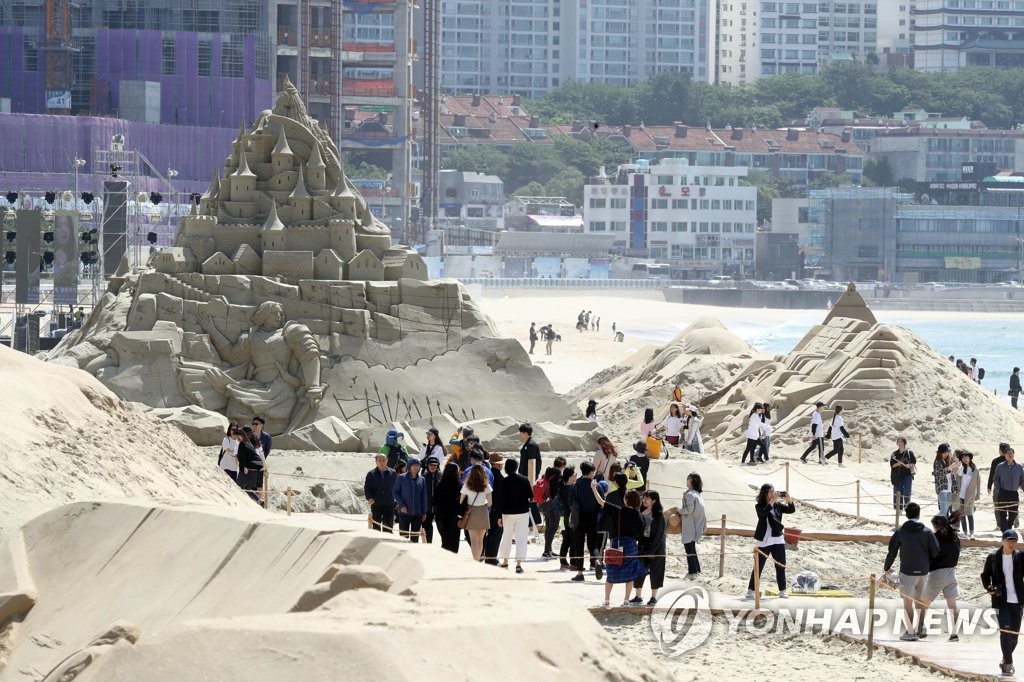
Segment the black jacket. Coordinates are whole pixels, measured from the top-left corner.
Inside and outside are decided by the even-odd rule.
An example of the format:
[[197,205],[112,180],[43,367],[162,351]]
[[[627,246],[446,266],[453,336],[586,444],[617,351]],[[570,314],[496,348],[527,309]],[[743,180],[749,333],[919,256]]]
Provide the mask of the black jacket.
[[645,520],[644,530],[639,540],[639,553],[642,555],[664,555],[666,552],[666,524],[663,514],[654,514],[651,518],[649,527]]
[[253,470],[259,470],[263,469],[264,465],[257,452],[253,446],[243,441],[239,443],[237,455],[239,466],[241,468]]
[[1011,374],[1009,381],[1009,390],[1011,395],[1019,395],[1021,391],[1021,384],[1020,379],[1018,374]]
[[[778,537],[783,535],[784,527],[782,520],[782,515],[796,513],[795,505],[791,503],[787,505],[781,502],[777,502],[773,505],[755,504],[755,508],[758,518],[753,537],[760,542],[767,537]],[[770,530],[770,536],[766,531]]]
[[888,571],[893,565],[898,553],[900,560],[900,573],[913,576],[926,575],[930,572],[931,562],[939,553],[939,544],[933,532],[917,519],[908,519],[902,525],[892,536],[889,543],[888,553],[884,565],[884,570]]
[[461,486],[457,477],[448,483],[444,481],[443,476],[434,489],[432,501],[432,513],[440,517],[448,518],[458,516],[461,512],[460,496]]
[[[997,594],[992,595],[992,603],[993,609],[1005,605],[1005,576],[1003,570],[1002,547],[987,556],[981,578],[983,585],[986,589],[993,587],[997,590]],[[1017,550],[1013,551],[1013,584],[1018,597],[1018,603],[1024,603],[1024,551]]]
[[499,509],[501,514],[521,514],[529,512],[533,494],[532,487],[527,477],[518,473],[507,474],[501,484],[502,489]]
[[1006,461],[1004,455],[1000,455],[994,459],[990,467],[987,482],[987,488],[989,492],[993,491],[995,471],[998,465],[1003,463]]
[[540,449],[536,442],[531,437],[522,444],[520,451],[520,455],[518,473],[525,476],[529,476],[529,460],[534,460],[534,473],[535,477],[539,477],[543,475],[542,463]]
[[383,472],[375,467],[367,475],[364,484],[364,496],[367,501],[374,499],[377,507],[394,507],[393,493],[398,474],[392,469],[386,468]]
[[490,511],[491,518],[500,517],[503,503],[505,477],[503,475],[499,467],[492,468],[493,479],[492,504]]
[[428,513],[434,513],[436,490],[442,476],[442,471],[437,471],[432,475],[424,468],[421,474],[425,479],[427,496],[427,507]]
[[[644,523],[638,510],[629,507],[625,507],[616,511],[616,516],[620,518],[615,530],[611,533],[611,537],[630,537],[639,542],[642,537],[644,528]],[[607,504],[604,510],[608,511]]]
[[572,506],[576,495],[576,489],[575,484],[571,485],[566,485],[562,484],[559,494],[561,499],[562,507],[562,514],[566,529],[568,526]]
[[892,484],[896,485],[905,478],[913,476],[910,469],[904,466],[898,467],[891,467],[894,463],[901,460],[907,464],[916,464],[916,457],[911,449],[906,449],[901,457],[899,450],[894,451],[889,460],[891,469],[890,476]]
[[961,548],[959,539],[954,532],[952,539],[937,538],[939,549],[938,554],[931,559],[930,566],[931,571],[946,568],[954,568],[957,566]]
[[609,492],[605,497],[605,504],[602,509],[603,521],[600,530],[609,533],[612,537],[617,536],[618,512],[625,506],[624,501],[625,491],[617,489]]

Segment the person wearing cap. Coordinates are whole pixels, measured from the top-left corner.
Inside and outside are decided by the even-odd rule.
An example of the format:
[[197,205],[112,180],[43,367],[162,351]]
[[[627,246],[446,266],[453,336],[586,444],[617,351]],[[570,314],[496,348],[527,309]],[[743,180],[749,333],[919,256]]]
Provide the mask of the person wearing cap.
[[394,469],[400,461],[408,462],[408,453],[401,441],[405,435],[394,429],[389,429],[386,434],[385,444],[380,447],[378,452],[387,456],[387,467]]
[[397,510],[400,533],[414,542],[418,542],[421,528],[428,511],[426,480],[420,473],[421,467],[420,459],[410,458],[408,462],[408,472],[399,476],[395,484],[394,493],[394,499]]
[[[906,521],[893,534],[889,542],[887,555],[882,570],[888,574],[898,554],[900,560],[899,583],[904,605],[906,632],[899,638],[903,641],[917,641],[924,630],[923,618],[925,610],[922,605],[928,580],[932,560],[938,556],[940,549],[939,544],[932,530],[919,521],[921,508],[917,503],[911,502],[905,506]],[[918,615],[916,630],[915,628],[915,611]]]
[[762,437],[762,427],[761,416],[763,409],[762,403],[758,402],[754,404],[748,417],[748,423],[746,431],[746,446],[741,459],[741,466],[745,464],[749,454],[752,465],[757,463],[755,456],[756,447]]
[[1019,491],[1024,489],[1024,467],[1015,462],[1015,453],[1013,448],[1007,448],[1004,454],[1004,461],[997,466],[993,480],[999,526],[1002,532],[1013,527],[1017,519],[1019,507]]
[[375,456],[375,467],[367,473],[364,483],[364,495],[370,507],[373,529],[378,531],[391,533],[395,517],[394,491],[397,475],[395,471],[387,466],[387,456],[378,452]]
[[1022,600],[1024,600],[1024,553],[1016,548],[1019,538],[1017,531],[1007,528],[1002,534],[1002,546],[987,556],[981,578],[982,584],[991,597],[992,608],[996,610],[1000,629],[1000,645],[1002,657],[1000,664],[1001,671],[1004,676],[1011,676],[1015,674],[1013,663],[1013,653],[1017,645],[1022,618]]
[[819,464],[823,463],[824,447],[824,433],[822,417],[822,413],[825,407],[825,403],[818,401],[815,406],[815,409],[811,416],[810,425],[810,444],[801,457],[801,462],[807,463],[807,456],[817,448],[819,458]]
[[647,453],[647,447],[645,441],[638,441],[633,446],[634,454],[631,455],[627,463],[633,463],[639,471],[639,475],[638,480],[644,481],[637,487],[641,492],[647,489],[648,472],[650,465],[650,459]]
[[425,479],[426,495],[426,515],[423,521],[423,527],[426,543],[432,543],[433,537],[433,528],[435,520],[435,511],[437,504],[437,488],[440,483],[442,475],[440,468],[441,459],[434,455],[430,455],[423,461],[425,469],[421,475]]
[[698,408],[695,405],[687,404],[684,410],[683,444],[686,450],[699,454],[703,452],[703,444],[700,432],[700,428],[702,421]]
[[464,483],[469,474],[470,468],[474,465],[478,464],[483,467],[487,476],[489,485],[493,488],[494,482],[494,475],[489,462],[485,458],[495,456],[493,455],[488,455],[480,448],[473,450],[469,452],[469,464],[466,468],[461,470],[460,481]]
[[527,556],[529,537],[529,517],[531,505],[533,501],[533,489],[527,477],[518,472],[519,464],[513,457],[504,461],[505,478],[501,484],[502,488],[499,525],[503,530],[498,553],[501,560],[501,568],[508,568],[513,539],[516,546],[516,573],[523,573],[522,562]]
[[503,467],[504,457],[499,453],[490,453],[487,460],[491,467],[487,471],[491,474],[492,496],[492,501],[489,511],[489,528],[484,538],[483,549],[484,562],[490,565],[497,566],[500,546],[503,535],[503,529],[501,523],[501,510],[503,506],[504,487],[505,479],[501,473]]

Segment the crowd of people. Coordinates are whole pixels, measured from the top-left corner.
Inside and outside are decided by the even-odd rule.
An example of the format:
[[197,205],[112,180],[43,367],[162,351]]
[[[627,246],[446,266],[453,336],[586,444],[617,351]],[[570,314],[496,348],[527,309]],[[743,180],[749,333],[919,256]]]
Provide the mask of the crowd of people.
[[[559,455],[546,469],[530,423],[519,425],[521,445],[517,458],[486,451],[471,427],[460,427],[444,447],[436,429],[427,430],[417,458],[408,455],[398,431],[390,431],[363,484],[373,530],[399,533],[413,542],[433,542],[435,527],[442,548],[458,554],[463,536],[468,542],[474,560],[523,573],[531,526],[543,529],[543,559],[556,559],[555,540],[561,540],[557,555],[561,569],[573,573],[572,582],[585,582],[588,571],[605,584],[605,607],[609,604],[614,585],[624,585],[623,605],[634,606],[644,603],[643,590],[650,590],[646,603],[654,606],[665,579],[666,519],[660,493],[647,485],[650,463],[644,440],[633,443],[631,456],[623,458],[609,438],[601,437],[594,457],[573,468]],[[700,475],[690,474],[680,507],[682,540],[688,551],[688,579],[701,574],[695,546],[706,528]],[[407,471],[400,473],[395,467],[404,465]],[[533,483],[529,476],[542,471]]]

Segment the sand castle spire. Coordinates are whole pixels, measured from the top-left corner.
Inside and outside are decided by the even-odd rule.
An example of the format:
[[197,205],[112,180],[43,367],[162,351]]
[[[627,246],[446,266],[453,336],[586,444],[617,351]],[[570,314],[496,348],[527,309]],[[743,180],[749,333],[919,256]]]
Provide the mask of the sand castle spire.
[[239,164],[237,170],[231,175],[234,177],[256,177],[254,173],[250,169],[247,160],[247,156],[244,150],[241,150],[239,156]]
[[278,215],[276,207],[276,202],[272,198],[271,201],[270,210],[266,219],[261,227],[261,231],[265,232],[270,231],[283,231],[285,228]]
[[298,173],[298,179],[295,187],[289,197],[294,199],[305,198],[310,198],[310,195],[305,185],[303,167],[300,165]]
[[216,199],[220,191],[220,169],[216,168],[207,191],[201,196],[205,199]]
[[281,126],[276,144],[272,152],[272,155],[281,155],[285,154],[289,155],[293,155],[293,153],[289,146],[285,132],[284,126]]
[[309,159],[306,165],[307,168],[326,167],[323,161],[319,146],[317,143],[313,143]]

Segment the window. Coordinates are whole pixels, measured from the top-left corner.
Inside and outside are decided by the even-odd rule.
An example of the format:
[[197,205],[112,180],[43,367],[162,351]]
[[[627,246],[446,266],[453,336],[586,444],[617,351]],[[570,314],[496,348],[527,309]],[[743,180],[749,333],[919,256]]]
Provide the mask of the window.
[[671,232],[688,232],[688,222],[671,222]]
[[602,232],[606,231],[606,221],[591,221],[589,224],[589,231],[594,232]]
[[198,76],[211,76],[212,62],[212,46],[210,40],[200,40],[198,44]]
[[858,258],[878,258],[880,253],[880,247],[877,245],[860,245],[858,248]]
[[623,209],[627,208],[627,198],[610,198],[610,208],[615,209]]
[[714,210],[720,210],[721,208],[721,201],[717,199],[713,200],[711,200],[711,209]]
[[709,200],[705,199],[701,199],[700,202],[700,209],[703,210],[709,210],[710,202]]
[[243,56],[241,45],[237,40],[233,42],[224,42],[222,45],[222,53],[221,74],[223,77],[236,78],[242,78],[244,75],[244,67]]
[[711,232],[714,233],[720,233],[721,231],[721,223],[717,222],[712,222],[711,225]]
[[626,221],[610,221],[610,227],[611,231],[616,232],[626,232]]
[[668,199],[655,198],[650,200],[650,207],[652,210],[657,209],[668,209]]
[[595,198],[591,197],[589,201],[589,208],[593,209],[602,208],[606,207],[606,198]]
[[24,69],[28,72],[35,72],[39,70],[38,53],[38,49],[36,46],[26,45],[24,49]]
[[798,215],[797,222],[803,224],[809,222],[809,207],[798,207]]
[[756,202],[754,201],[746,201],[745,204],[745,209],[748,211],[752,211],[756,210]]
[[687,209],[689,206],[689,201],[686,199],[672,199],[672,209]]
[[674,185],[674,177],[670,175],[660,175],[656,177],[656,184],[661,185]]
[[161,61],[162,69],[162,75],[175,75],[176,49],[176,44],[173,38],[165,38],[161,40],[162,50],[162,57]]
[[668,232],[668,223],[664,221],[654,221],[650,223],[651,231],[656,232]]
[[725,210],[732,210],[733,204],[732,200],[722,200],[722,208]]
[[701,222],[700,225],[699,230],[701,233],[705,233],[709,232],[709,223],[707,222]]

